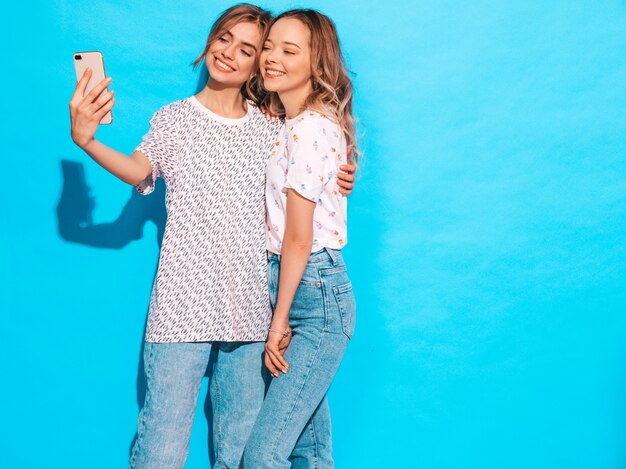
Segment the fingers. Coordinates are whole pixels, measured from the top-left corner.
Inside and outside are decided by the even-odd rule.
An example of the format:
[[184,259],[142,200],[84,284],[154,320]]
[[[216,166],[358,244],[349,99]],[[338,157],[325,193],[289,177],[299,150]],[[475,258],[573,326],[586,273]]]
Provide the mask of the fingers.
[[76,86],[76,90],[75,94],[80,93],[80,96],[82,99],[84,91],[91,77],[93,72],[92,72],[91,68],[87,68],[80,79],[77,81]]
[[98,122],[109,112],[111,111],[115,103],[115,99],[111,99],[94,114],[94,118],[98,120]]
[[92,73],[91,69],[87,69],[77,84],[75,92],[70,102],[70,111],[73,116],[78,112],[86,112],[89,116],[94,117],[98,111],[112,99],[113,93],[109,92],[100,96],[105,88],[111,83],[112,78],[106,78],[93,88],[88,95],[83,97],[84,91],[91,77]]
[[278,120],[279,118],[276,116],[275,116],[268,111],[264,111],[264,116],[268,122],[274,122]]
[[353,176],[356,172],[357,167],[349,163],[340,166],[340,170],[345,174],[347,174]]
[[355,179],[355,178],[354,174],[346,173],[341,171],[337,173],[338,182],[346,182],[353,183]]
[[348,175],[347,174],[344,178],[338,176],[337,181],[340,191],[343,190],[347,190],[351,191],[353,189],[354,185],[354,176]]
[[271,366],[272,367],[268,366],[268,368],[274,377],[278,377],[278,369],[284,373],[288,373],[288,364],[282,355],[279,349],[279,344],[274,343],[274,341],[268,341],[265,345],[266,358],[270,360]]
[[275,122],[275,121],[279,120],[279,117],[274,115],[270,112],[269,108],[265,106],[260,106],[259,109],[264,116],[267,121],[270,122]]
[[265,365],[268,369],[271,375],[275,378],[279,376],[279,373],[269,356],[269,355],[266,351],[264,359]]
[[90,103],[94,102],[97,98],[112,81],[110,77],[104,79],[93,88],[85,98],[86,102]]
[[107,91],[102,94],[93,104],[89,105],[87,109],[88,109],[94,113],[110,102],[113,99],[114,93],[113,91]]
[[353,189],[354,185],[356,168],[353,164],[340,165],[340,170],[337,174],[337,183],[339,187],[339,192],[343,195],[349,195]]
[[265,357],[266,365],[268,369],[274,378],[278,378],[280,374],[280,368],[274,354],[270,351],[266,350]]
[[76,109],[83,99],[84,91],[91,76],[93,71],[89,68],[84,72],[82,77],[76,83],[75,90],[70,101],[70,108],[72,111]]
[[268,351],[271,359],[275,367],[279,369],[284,373],[287,373],[288,369],[288,365],[287,363],[278,349],[270,348]]
[[351,183],[346,182],[338,181],[339,191],[342,195],[346,196],[351,194],[353,188],[353,184]]

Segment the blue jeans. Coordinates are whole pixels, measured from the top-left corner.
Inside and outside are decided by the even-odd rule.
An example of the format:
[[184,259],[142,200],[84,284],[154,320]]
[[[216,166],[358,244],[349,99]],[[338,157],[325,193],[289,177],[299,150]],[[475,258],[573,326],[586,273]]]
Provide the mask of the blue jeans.
[[144,405],[139,415],[137,438],[132,451],[129,467],[150,469],[183,468],[187,459],[191,431],[200,387],[212,354],[215,362],[210,381],[210,392],[213,411],[213,427],[216,468],[239,468],[245,445],[264,398],[266,373],[262,360],[264,342],[241,342],[153,343],[145,342],[144,347],[144,365],[146,380],[146,393]]
[[[285,360],[290,364],[288,373],[272,379],[268,392],[251,434],[244,453],[244,465],[245,469],[286,468],[333,468],[330,415],[326,394],[336,373],[354,329],[355,319],[355,302],[352,289],[340,251],[324,249],[311,255],[290,310],[290,326],[293,332],[291,342],[285,354]],[[272,254],[269,258],[269,283],[272,303],[275,307],[280,266],[278,256]]]

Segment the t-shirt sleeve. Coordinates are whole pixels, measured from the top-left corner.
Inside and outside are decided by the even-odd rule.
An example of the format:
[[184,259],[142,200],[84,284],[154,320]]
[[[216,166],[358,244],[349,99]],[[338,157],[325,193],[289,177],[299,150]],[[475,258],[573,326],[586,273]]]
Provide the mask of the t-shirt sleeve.
[[333,175],[330,168],[333,149],[330,144],[323,127],[314,119],[306,119],[294,126],[288,137],[287,148],[289,161],[285,183],[283,189],[284,193],[289,189],[293,189],[305,198],[317,203],[324,189],[325,185]]
[[173,164],[178,148],[178,138],[171,123],[173,121],[170,110],[166,107],[157,111],[151,118],[149,131],[144,135],[140,144],[135,150],[141,152],[146,155],[152,167],[152,173],[145,179],[136,186],[138,191],[142,194],[147,195],[153,191],[155,182],[158,177],[163,177],[168,184],[173,172]]

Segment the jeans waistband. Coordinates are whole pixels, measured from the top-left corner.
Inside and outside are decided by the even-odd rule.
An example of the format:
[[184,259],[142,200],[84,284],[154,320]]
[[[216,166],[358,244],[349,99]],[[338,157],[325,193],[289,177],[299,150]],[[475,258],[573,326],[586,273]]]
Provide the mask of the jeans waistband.
[[[308,263],[319,263],[327,261],[331,261],[334,266],[336,266],[343,263],[343,259],[342,257],[341,250],[337,250],[326,247],[318,251],[311,253],[309,258]],[[274,259],[280,262],[281,256],[280,254],[276,254],[269,251],[267,253],[268,260]]]

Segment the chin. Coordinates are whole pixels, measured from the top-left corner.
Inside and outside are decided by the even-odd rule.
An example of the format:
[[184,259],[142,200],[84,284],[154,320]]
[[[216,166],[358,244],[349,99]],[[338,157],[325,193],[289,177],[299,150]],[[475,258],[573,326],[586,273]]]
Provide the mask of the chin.
[[267,84],[264,80],[263,87],[264,89],[271,92],[277,92],[279,91],[278,87],[271,85],[273,84]]
[[209,76],[213,81],[222,85],[236,87],[241,87],[245,82],[245,80],[230,76],[213,67],[209,67],[207,68]]

